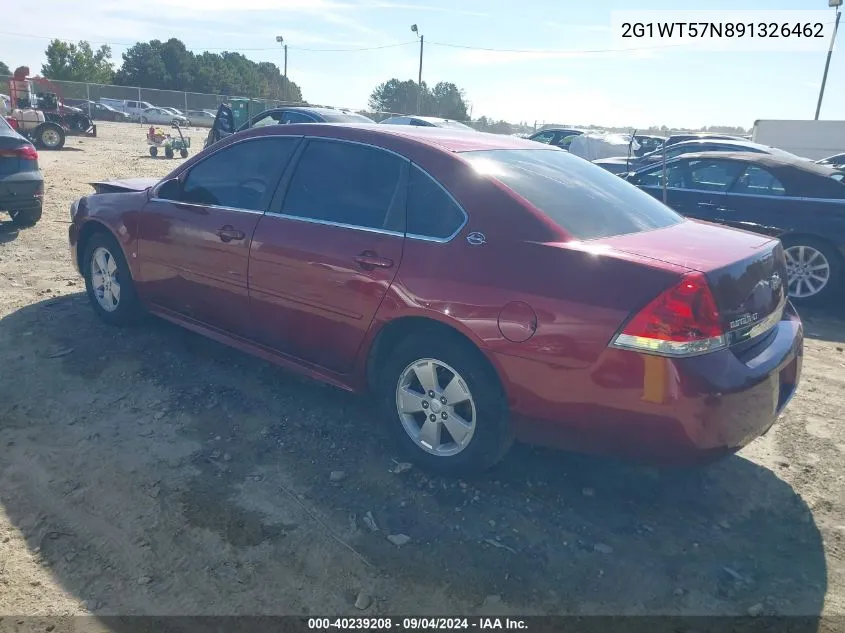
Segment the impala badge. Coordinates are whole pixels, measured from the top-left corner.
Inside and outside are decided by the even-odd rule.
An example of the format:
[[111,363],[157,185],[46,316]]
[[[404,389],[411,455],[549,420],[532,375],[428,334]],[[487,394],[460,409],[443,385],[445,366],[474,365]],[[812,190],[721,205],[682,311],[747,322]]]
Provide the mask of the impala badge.
[[749,325],[757,321],[759,317],[759,313],[748,313],[737,319],[730,322],[730,328],[733,329],[740,327]]
[[470,245],[478,246],[486,243],[486,238],[483,233],[477,232],[473,232],[467,235],[466,240]]

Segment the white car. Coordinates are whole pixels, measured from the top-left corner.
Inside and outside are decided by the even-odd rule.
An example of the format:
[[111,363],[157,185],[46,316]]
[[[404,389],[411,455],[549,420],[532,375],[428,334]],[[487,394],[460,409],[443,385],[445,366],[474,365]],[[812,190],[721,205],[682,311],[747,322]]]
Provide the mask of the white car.
[[200,127],[212,127],[214,121],[216,116],[216,113],[203,110],[187,110],[187,115],[193,125]]
[[140,118],[141,123],[160,124],[170,125],[175,123],[181,126],[188,126],[190,123],[186,116],[174,114],[166,109],[157,107],[151,107],[142,111]]
[[457,121],[437,117],[419,116],[408,116],[394,116],[381,121],[380,124],[399,125],[408,125],[424,127],[434,127],[449,128],[475,131],[471,127]]

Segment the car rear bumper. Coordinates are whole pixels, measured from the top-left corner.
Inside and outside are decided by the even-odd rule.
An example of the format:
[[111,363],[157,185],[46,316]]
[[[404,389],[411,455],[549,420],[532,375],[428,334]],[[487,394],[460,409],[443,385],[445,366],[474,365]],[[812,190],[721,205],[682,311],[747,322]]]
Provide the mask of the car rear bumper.
[[21,172],[6,176],[0,176],[0,211],[10,211],[25,210],[42,207],[43,187],[43,178],[40,172],[35,170]]
[[790,303],[778,325],[754,348],[739,356],[731,350],[685,359],[672,359],[608,348],[590,369],[571,369],[498,354],[494,360],[504,374],[517,437],[522,440],[572,450],[623,457],[658,466],[686,466],[706,463],[736,451],[768,431],[793,395],[800,379],[803,354],[803,325]]

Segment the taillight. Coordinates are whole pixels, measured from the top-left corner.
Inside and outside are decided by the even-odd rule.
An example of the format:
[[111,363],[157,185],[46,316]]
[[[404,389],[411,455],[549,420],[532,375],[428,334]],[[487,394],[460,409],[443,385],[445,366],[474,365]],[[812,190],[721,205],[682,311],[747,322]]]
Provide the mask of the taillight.
[[7,123],[9,124],[12,129],[17,130],[19,129],[19,126],[17,120],[13,118],[6,118]]
[[727,337],[721,324],[715,300],[705,277],[700,273],[692,273],[684,276],[679,283],[661,294],[633,317],[610,344],[615,347],[672,357],[696,355],[714,351],[727,346]]
[[38,154],[35,148],[31,144],[10,150],[0,150],[0,158],[16,158],[26,160],[38,160]]

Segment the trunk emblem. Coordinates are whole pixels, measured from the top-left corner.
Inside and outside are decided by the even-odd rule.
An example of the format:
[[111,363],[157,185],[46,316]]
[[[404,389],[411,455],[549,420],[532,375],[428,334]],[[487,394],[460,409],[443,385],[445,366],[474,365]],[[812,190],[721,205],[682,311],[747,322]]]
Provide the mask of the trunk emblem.
[[759,317],[759,313],[754,313],[752,314],[748,313],[737,319],[730,322],[730,328],[733,329],[751,324],[757,321]]
[[486,238],[484,234],[479,232],[473,232],[466,236],[466,241],[471,245],[477,246],[482,245],[486,243]]

